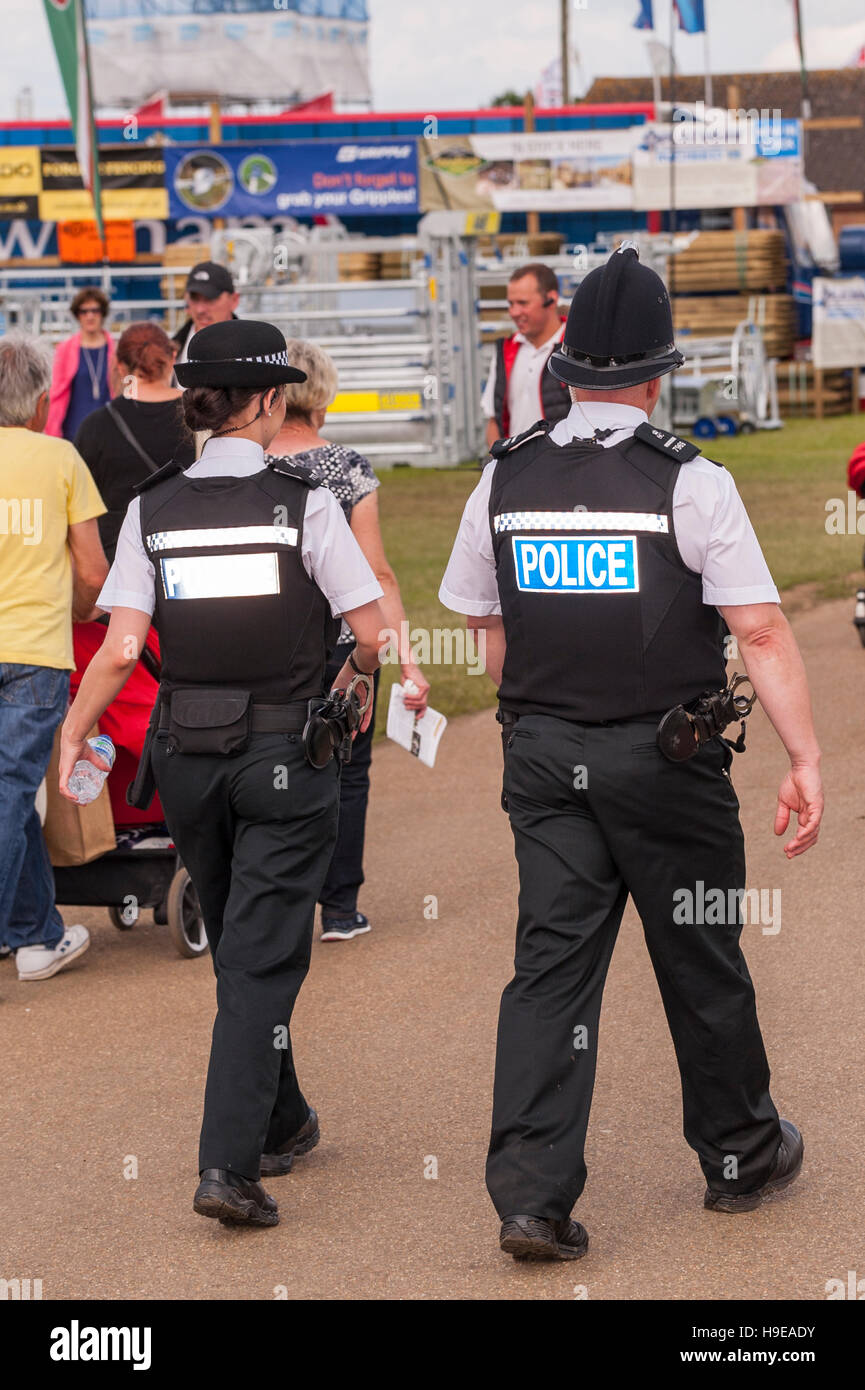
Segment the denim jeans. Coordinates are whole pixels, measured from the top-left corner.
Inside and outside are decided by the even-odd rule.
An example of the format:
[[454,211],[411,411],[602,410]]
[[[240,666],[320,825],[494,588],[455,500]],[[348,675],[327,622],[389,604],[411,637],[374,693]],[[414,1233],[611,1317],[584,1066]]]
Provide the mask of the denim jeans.
[[34,801],[50,759],[55,732],[67,709],[70,675],[68,670],[0,662],[0,942],[15,950],[24,946],[56,946],[64,935],[64,924],[56,908],[54,878]]

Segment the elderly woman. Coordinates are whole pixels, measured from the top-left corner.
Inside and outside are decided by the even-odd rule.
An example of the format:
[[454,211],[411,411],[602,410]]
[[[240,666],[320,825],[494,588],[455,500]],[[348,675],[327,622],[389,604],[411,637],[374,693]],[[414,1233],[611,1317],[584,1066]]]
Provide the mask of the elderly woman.
[[[379,602],[387,627],[400,635],[399,663],[403,682],[413,681],[418,693],[406,696],[406,706],[421,712],[426,708],[429,685],[418,666],[412,661],[406,635],[408,628],[397,579],[386,558],[381,536],[376,492],[379,482],[369,461],[353,449],[328,441],[321,433],[328,407],[336,395],[338,380],[335,364],[322,350],[308,342],[294,340],[287,343],[288,359],[307,374],[305,383],[285,386],[286,412],[284,424],[270,446],[269,458],[292,456],[293,462],[309,466],[338,500],[360,546],[385,594]],[[363,854],[375,709],[367,730],[355,738],[351,760],[341,770],[339,828],[337,842],[320,900],[322,912],[322,941],[348,940],[371,929],[367,917],[357,910],[358,891],[364,880]],[[345,663],[355,642],[350,630],[343,624],[339,642],[324,675],[328,688]]]
[[47,434],[74,441],[80,425],[87,415],[108,402],[112,395],[109,374],[114,355],[114,343],[104,327],[109,308],[108,298],[99,287],[85,287],[77,293],[70,304],[70,313],[79,321],[79,331],[56,345],[54,358],[48,419],[45,429]]

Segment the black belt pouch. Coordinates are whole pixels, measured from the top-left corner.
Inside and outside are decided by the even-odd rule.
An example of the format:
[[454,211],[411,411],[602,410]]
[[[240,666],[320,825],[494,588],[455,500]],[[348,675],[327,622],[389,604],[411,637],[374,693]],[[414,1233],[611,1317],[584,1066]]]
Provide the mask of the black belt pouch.
[[206,754],[229,755],[243,751],[248,745],[251,729],[252,706],[250,692],[241,690],[185,688],[173,691],[170,698],[169,739],[177,751],[184,754]]

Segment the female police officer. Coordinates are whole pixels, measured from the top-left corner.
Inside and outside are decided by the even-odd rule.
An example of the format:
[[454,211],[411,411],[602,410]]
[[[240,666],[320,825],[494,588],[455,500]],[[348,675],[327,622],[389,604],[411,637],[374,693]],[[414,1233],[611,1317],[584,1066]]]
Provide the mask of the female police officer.
[[152,755],[153,773],[172,836],[198,892],[217,975],[217,1004],[201,1134],[196,1212],[223,1220],[274,1226],[278,1209],[259,1182],[263,1154],[267,1173],[288,1172],[293,1156],[318,1142],[318,1122],[299,1089],[288,1035],[292,1009],[309,964],[315,907],[337,835],[337,765],[311,766],[301,739],[310,700],[321,695],[326,657],[343,615],[358,638],[351,665],[344,666],[336,685],[345,689],[357,671],[374,672],[382,620],[377,601],[382,592],[332,493],[284,461],[264,467],[264,451],[283,423],[285,383],[305,379],[287,360],[285,339],[272,324],[231,321],[206,327],[192,339],[187,363],[177,367],[189,428],[212,430],[199,460],[184,472],[172,462],[141,485],[122,525],[115,561],[98,603],[112,615],[104,644],[88,669],[62,730],[61,791],[77,758],[93,758],[84,737],[133,669],[154,612],[162,649],[161,701]]

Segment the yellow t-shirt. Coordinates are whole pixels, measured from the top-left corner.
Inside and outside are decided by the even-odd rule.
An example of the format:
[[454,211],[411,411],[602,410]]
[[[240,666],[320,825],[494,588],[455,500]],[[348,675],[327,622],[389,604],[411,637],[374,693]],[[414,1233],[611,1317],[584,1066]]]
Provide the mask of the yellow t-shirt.
[[67,543],[68,526],[102,515],[107,510],[86,464],[70,442],[16,427],[0,427],[0,662],[68,669],[74,668],[71,615],[72,593],[72,559]]

